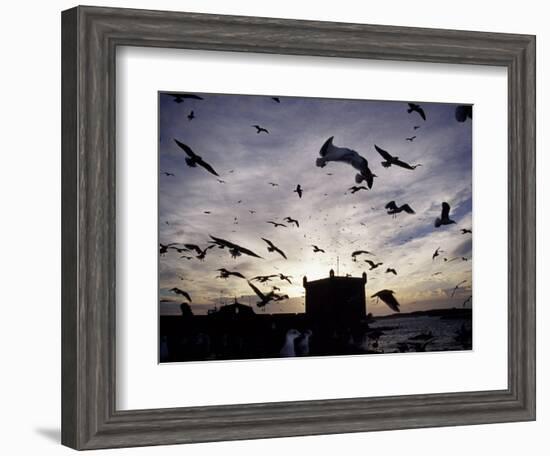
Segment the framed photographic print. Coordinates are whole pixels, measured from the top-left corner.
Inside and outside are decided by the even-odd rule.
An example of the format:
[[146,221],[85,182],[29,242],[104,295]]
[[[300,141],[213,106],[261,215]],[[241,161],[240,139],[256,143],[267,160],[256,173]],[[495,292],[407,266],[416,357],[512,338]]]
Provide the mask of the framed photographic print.
[[533,36],[89,7],[78,7],[62,13],[63,135],[62,442],[72,448],[87,449],[531,420],[535,418],[535,44]]

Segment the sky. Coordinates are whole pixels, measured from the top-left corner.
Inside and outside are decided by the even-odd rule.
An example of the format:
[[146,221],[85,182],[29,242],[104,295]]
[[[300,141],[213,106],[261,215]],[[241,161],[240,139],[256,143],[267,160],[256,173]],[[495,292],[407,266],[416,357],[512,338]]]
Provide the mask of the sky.
[[[426,114],[426,122],[415,112],[407,113],[407,102],[284,97],[277,103],[268,95],[199,94],[204,100],[187,99],[182,103],[175,103],[173,97],[159,93],[159,243],[193,243],[205,248],[213,235],[255,251],[262,259],[243,255],[234,260],[226,249],[211,248],[202,262],[194,254],[171,249],[159,258],[159,294],[162,314],[177,314],[182,300],[169,290],[176,286],[191,295],[193,313],[202,314],[215,307],[237,301],[253,306],[258,313],[304,312],[303,276],[310,281],[328,277],[331,267],[341,276],[367,274],[367,311],[377,315],[393,313],[386,305],[370,296],[382,289],[393,289],[403,312],[448,307],[460,307],[471,294],[472,234],[461,234],[460,228],[472,229],[472,120],[461,123],[455,119],[455,104],[419,102]],[[352,148],[368,161],[369,167],[376,176],[372,189],[351,193],[348,189],[355,185],[356,170],[346,163],[328,162],[325,167],[315,166],[321,146],[331,135],[335,146]],[[245,280],[235,277],[217,278],[219,267],[239,272],[249,279],[255,276],[281,273],[291,276],[292,285],[277,278],[265,284],[253,283],[266,293],[275,285],[290,299],[270,303],[261,310],[256,307],[257,298]],[[186,155],[173,139],[186,144],[217,171],[219,179],[200,166],[193,168],[186,165]],[[382,158],[374,148],[375,144],[408,163],[422,165],[413,170],[396,167],[382,168]],[[451,205],[450,217],[458,223],[435,228],[433,220],[440,215],[443,200]],[[394,217],[386,213],[385,205],[393,199],[399,206],[408,202],[416,214],[401,213]],[[268,238],[288,256],[286,260],[275,252],[267,252],[267,245],[261,238]],[[369,250],[374,256],[361,255],[354,263],[350,254],[356,250]],[[371,271],[364,259],[370,259],[384,264]],[[288,216],[299,221],[299,228],[282,220]],[[256,133],[255,124],[265,127],[270,133]],[[293,191],[298,183],[303,189],[302,199]],[[275,227],[266,221],[283,222],[287,227]],[[312,243],[324,249],[326,253],[314,252]],[[434,261],[432,256],[437,247],[442,250]],[[386,273],[386,268],[395,268],[397,275]],[[192,110],[195,116],[191,121],[187,117]],[[194,256],[189,261],[181,255]],[[412,142],[404,138],[417,136]]]

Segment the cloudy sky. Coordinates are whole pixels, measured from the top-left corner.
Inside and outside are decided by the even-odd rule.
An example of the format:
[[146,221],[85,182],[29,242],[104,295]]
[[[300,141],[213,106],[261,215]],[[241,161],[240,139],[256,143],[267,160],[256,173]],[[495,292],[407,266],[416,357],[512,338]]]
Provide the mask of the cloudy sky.
[[[339,258],[339,275],[359,276],[367,271],[367,310],[375,315],[392,313],[383,303],[369,297],[384,288],[393,289],[403,312],[424,309],[460,306],[471,293],[471,234],[462,234],[460,228],[472,228],[472,122],[457,123],[454,113],[456,105],[421,102],[427,118],[425,122],[417,113],[407,113],[407,103],[377,101],[284,97],[277,103],[269,96],[200,94],[204,99],[175,103],[171,95],[159,94],[159,168],[176,176],[159,175],[159,242],[164,243],[192,243],[206,248],[211,234],[255,251],[262,259],[243,255],[234,260],[226,249],[210,248],[204,260],[179,258],[183,255],[171,249],[159,259],[160,299],[174,302],[161,304],[161,314],[175,313],[181,300],[168,290],[177,286],[191,294],[193,311],[198,314],[237,298],[241,303],[255,305],[257,299],[245,280],[233,277],[226,279],[216,278],[218,268],[238,271],[247,277],[282,273],[292,276],[292,285],[278,279],[257,286],[267,293],[274,284],[290,296],[289,300],[268,304],[266,312],[303,312],[304,306],[303,275],[312,280],[327,277],[331,268],[336,269]],[[356,170],[344,163],[330,162],[322,168],[316,166],[320,148],[331,135],[336,146],[351,148],[367,159],[371,170],[377,175],[372,189],[351,194],[348,189],[355,184]],[[177,146],[174,138],[188,145],[217,171],[224,183],[201,167],[186,166],[184,151]],[[422,163],[416,170],[381,166],[382,157],[373,149],[375,144],[410,164]],[[458,224],[434,228],[434,220],[440,213],[443,200],[451,204],[451,216]],[[388,216],[384,207],[392,199],[399,205],[408,203],[416,213]],[[287,254],[288,260],[268,251],[262,237],[270,240]],[[364,249],[373,252],[376,256],[361,256],[354,263],[351,252]],[[366,258],[384,263],[370,272]],[[300,221],[299,228],[282,220],[288,216]],[[265,127],[270,133],[256,134],[255,124]],[[274,227],[266,221],[284,222],[288,227]],[[324,249],[327,253],[313,253],[312,243]],[[302,199],[293,191],[298,183],[303,189]],[[434,261],[431,256],[439,246],[443,252]],[[387,267],[396,269],[397,275],[385,272]],[[465,281],[451,298],[455,285]],[[195,117],[192,121],[186,118],[192,109]],[[404,139],[413,135],[417,138],[411,142]]]

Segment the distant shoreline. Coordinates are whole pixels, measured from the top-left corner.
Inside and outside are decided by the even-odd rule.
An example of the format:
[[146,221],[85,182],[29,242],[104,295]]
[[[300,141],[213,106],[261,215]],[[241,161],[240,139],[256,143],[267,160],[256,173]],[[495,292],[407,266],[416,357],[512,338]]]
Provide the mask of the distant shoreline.
[[387,315],[379,316],[372,316],[375,320],[396,318],[405,317],[433,316],[449,318],[471,318],[472,314],[472,308],[439,308],[437,309],[423,310],[415,311],[407,313],[396,313]]

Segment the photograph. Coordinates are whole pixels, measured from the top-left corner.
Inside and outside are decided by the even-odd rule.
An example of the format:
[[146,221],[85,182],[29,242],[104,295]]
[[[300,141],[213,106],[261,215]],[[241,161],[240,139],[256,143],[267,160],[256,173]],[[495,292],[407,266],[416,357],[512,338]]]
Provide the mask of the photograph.
[[472,350],[472,105],[415,101],[368,100],[162,91],[158,93],[159,159],[158,227],[159,245],[159,363],[202,361]]

